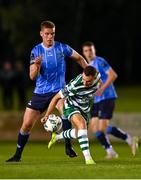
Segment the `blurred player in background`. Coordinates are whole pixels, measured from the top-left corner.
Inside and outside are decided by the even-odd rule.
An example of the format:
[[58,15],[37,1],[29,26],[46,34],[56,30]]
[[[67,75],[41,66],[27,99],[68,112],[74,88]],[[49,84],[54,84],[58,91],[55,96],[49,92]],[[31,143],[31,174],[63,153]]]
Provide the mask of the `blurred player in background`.
[[[16,151],[13,157],[7,160],[7,162],[11,162],[20,161],[23,149],[27,142],[30,134],[30,132],[34,125],[37,120],[40,119],[40,116],[48,106],[51,100],[59,90],[65,86],[65,74],[66,68],[65,57],[69,57],[73,59],[77,62],[84,68],[88,65],[87,64],[83,57],[80,55],[68,45],[55,41],[54,42],[55,32],[55,24],[50,21],[43,21],[41,24],[41,28],[40,35],[42,39],[42,43],[35,46],[31,52],[30,69],[30,80],[36,80],[36,86],[34,90],[34,93],[26,108],[23,120],[23,123],[20,130],[18,138],[17,147]],[[66,139],[66,154],[72,157],[77,156],[73,149],[72,150],[70,139]],[[71,124],[67,121],[65,117],[61,117],[63,118],[63,126],[64,130],[69,129]],[[57,108],[62,115],[62,108],[63,103],[58,101]]]
[[94,135],[99,141],[107,152],[107,158],[114,158],[118,157],[118,155],[114,150],[112,147],[106,134],[110,134],[127,142],[130,147],[131,147],[132,153],[134,155],[135,155],[137,147],[137,138],[135,137],[132,138],[130,135],[118,128],[109,124],[109,121],[112,117],[115,105],[115,101],[117,97],[117,96],[113,83],[117,77],[116,73],[104,58],[97,56],[96,55],[96,50],[94,44],[91,42],[85,42],[82,46],[83,54],[91,66],[95,67],[100,73],[101,75],[101,79],[103,83],[102,85],[95,95],[96,95],[94,98],[94,102],[91,113],[92,118],[90,122],[90,128]]
[[87,66],[83,71],[83,74],[81,74],[74,79],[67,85],[56,94],[52,100],[45,115],[41,120],[42,124],[43,123],[47,121],[48,117],[53,111],[57,103],[61,98],[65,98],[65,100],[63,110],[64,115],[65,115],[72,124],[74,128],[64,131],[59,134],[54,133],[53,132],[51,141],[49,143],[48,148],[49,148],[58,140],[65,138],[72,138],[76,139],[77,138],[84,157],[85,159],[86,164],[95,164],[90,154],[89,147],[89,142],[87,134],[87,125],[89,118],[91,100],[93,100],[94,93],[97,91],[101,84],[100,75],[101,74],[97,72],[95,68],[91,66]]
[[13,67],[13,63],[12,65],[11,60],[10,58],[7,58],[5,62],[4,62],[1,70],[0,71],[0,82],[1,88],[2,98],[3,106],[5,110],[12,110],[13,106],[14,98],[13,100],[14,94],[14,85],[15,75],[15,71]]
[[27,100],[26,97],[26,91],[28,86],[29,80],[27,74],[27,72],[25,70],[24,65],[20,59],[16,61],[15,66],[15,74],[16,72],[15,79],[15,88],[17,92],[18,98],[18,109],[20,110],[24,110],[26,105]]

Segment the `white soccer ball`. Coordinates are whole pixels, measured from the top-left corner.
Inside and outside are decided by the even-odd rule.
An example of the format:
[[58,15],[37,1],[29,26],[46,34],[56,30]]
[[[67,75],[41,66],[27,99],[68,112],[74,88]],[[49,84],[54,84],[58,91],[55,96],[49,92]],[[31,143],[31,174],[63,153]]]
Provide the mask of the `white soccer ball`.
[[60,117],[54,114],[50,114],[52,115],[49,115],[48,119],[44,125],[45,130],[48,132],[59,132],[61,130],[62,126],[62,121]]

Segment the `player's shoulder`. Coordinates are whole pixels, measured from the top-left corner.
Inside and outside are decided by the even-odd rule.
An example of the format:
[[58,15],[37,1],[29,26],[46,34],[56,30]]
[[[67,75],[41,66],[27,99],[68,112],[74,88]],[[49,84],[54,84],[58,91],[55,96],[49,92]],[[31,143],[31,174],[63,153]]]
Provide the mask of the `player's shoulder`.
[[82,74],[80,74],[76,76],[75,80],[77,81],[81,81],[82,79]]
[[69,82],[72,83],[74,86],[82,81],[82,74],[80,74],[78,75]]
[[68,44],[57,41],[55,41],[55,47],[61,46],[63,48],[68,47],[66,46],[70,46]]
[[109,65],[108,61],[101,57],[99,57],[98,65],[99,67],[99,71],[101,71],[103,69],[106,71],[111,68],[110,63]]
[[97,58],[96,63],[97,61],[98,66],[103,67],[104,67],[107,66],[105,67],[110,66],[107,60],[105,60],[105,58],[99,56],[95,57]]
[[78,86],[78,85],[82,84],[82,74],[80,74],[75,77],[77,78],[74,78],[73,82],[74,86]]
[[107,62],[106,59],[100,56],[96,56],[96,60],[100,63]]

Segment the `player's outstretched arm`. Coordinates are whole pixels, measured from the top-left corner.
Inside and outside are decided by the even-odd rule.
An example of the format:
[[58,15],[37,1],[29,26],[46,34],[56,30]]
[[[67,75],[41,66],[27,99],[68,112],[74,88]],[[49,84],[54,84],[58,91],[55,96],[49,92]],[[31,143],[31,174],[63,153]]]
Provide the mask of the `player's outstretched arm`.
[[34,80],[40,71],[41,64],[42,58],[42,56],[40,56],[36,58],[35,57],[34,64],[30,65],[30,79],[33,80]]
[[88,67],[88,64],[84,58],[78,53],[74,50],[72,55],[71,58],[73,59],[80,64],[80,66],[84,69],[87,65]]
[[41,120],[42,123],[45,123],[47,120],[49,115],[52,114],[53,111],[56,105],[59,100],[60,98],[61,100],[61,96],[60,93],[57,93],[53,98],[50,103],[46,113],[45,114],[45,115]]

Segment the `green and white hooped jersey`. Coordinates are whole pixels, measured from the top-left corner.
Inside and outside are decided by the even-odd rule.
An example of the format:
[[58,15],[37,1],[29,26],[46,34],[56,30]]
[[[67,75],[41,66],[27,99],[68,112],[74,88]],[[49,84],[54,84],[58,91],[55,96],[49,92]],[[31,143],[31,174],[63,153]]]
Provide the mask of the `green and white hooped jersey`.
[[89,87],[84,86],[82,80],[82,74],[78,75],[77,77],[70,81],[71,82],[64,87],[66,88],[61,89],[59,92],[61,96],[61,98],[66,98],[64,105],[65,109],[72,107],[76,108],[85,113],[89,113],[90,109],[90,104],[92,99],[93,101],[94,94],[98,89],[100,85],[100,78],[101,76],[99,72],[97,72],[96,78],[93,84]]

